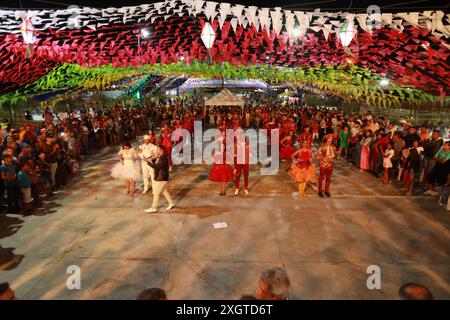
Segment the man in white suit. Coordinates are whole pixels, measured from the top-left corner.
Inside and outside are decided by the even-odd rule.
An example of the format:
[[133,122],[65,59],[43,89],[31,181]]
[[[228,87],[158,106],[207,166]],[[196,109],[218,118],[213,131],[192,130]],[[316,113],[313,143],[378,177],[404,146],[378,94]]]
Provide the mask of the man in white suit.
[[143,144],[140,145],[138,149],[141,160],[142,172],[143,176],[144,188],[142,194],[149,192],[150,183],[151,182],[152,189],[153,189],[154,171],[152,167],[148,165],[147,161],[145,159],[154,157],[156,156],[157,146],[151,143],[148,135],[143,136]]

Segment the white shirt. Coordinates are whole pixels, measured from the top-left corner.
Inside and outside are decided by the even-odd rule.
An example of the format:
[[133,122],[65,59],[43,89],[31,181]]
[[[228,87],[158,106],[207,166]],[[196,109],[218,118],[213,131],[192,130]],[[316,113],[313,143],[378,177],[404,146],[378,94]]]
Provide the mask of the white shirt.
[[375,122],[371,124],[371,128],[372,132],[375,132],[379,130],[379,126],[378,122]]
[[155,156],[157,149],[156,145],[152,144],[153,143],[146,144],[144,143],[139,146],[139,148],[143,151],[139,155],[141,159],[145,158],[149,158]]

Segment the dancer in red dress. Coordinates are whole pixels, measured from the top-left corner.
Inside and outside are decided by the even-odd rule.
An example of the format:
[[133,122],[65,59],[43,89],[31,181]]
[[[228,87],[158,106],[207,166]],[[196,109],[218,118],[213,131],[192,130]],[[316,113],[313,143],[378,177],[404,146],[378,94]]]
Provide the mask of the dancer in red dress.
[[169,128],[168,124],[166,122],[163,127],[160,134],[159,139],[159,144],[165,148],[166,154],[168,158],[169,166],[169,171],[171,171],[172,167],[172,161],[171,157],[172,149],[172,142],[171,138],[172,136],[172,132]]
[[174,120],[173,123],[173,129],[176,130],[182,128],[182,126],[181,122],[178,118]]
[[235,114],[234,112],[233,117],[231,121],[231,125],[232,129],[236,130],[241,126],[241,122],[242,122],[241,118],[236,112]]
[[296,152],[296,149],[293,144],[294,144],[294,133],[293,131],[289,131],[287,136],[286,136],[282,139],[280,143],[281,147],[280,154],[280,159],[285,160],[286,162],[287,168],[286,172],[291,166],[291,157],[294,152]]
[[284,136],[286,136],[288,135],[290,131],[296,132],[298,128],[294,121],[292,117],[288,118],[286,117],[288,116],[283,116],[282,127],[281,133],[282,132]]
[[153,131],[153,130],[150,129],[148,133],[149,139],[151,144],[156,145],[157,138]]
[[232,166],[226,163],[227,156],[226,147],[223,142],[218,150],[215,151],[214,158],[214,163],[209,174],[209,180],[220,183],[220,191],[219,195],[223,197],[226,193],[226,186],[227,182],[233,180],[234,175]]
[[[239,195],[240,179],[243,172],[244,176],[244,190],[245,196],[249,194],[248,188],[249,180],[249,172],[250,150],[250,146],[248,137],[246,137],[244,132],[241,128],[241,136],[235,139],[234,157],[235,169],[235,195]],[[244,153],[242,156],[242,151]]]
[[319,122],[316,120],[315,119],[312,123],[312,139],[314,143],[318,142],[319,138]]
[[182,128],[189,131],[190,133],[191,131],[191,122],[190,115],[185,115],[184,118],[182,125]]
[[315,164],[311,163],[311,159],[315,161],[315,157],[312,150],[307,141],[304,141],[301,146],[297,151],[292,154],[293,163],[289,172],[290,176],[299,184],[299,195],[304,198],[307,183],[316,183],[316,169]]
[[300,135],[297,140],[300,145],[302,145],[303,141],[307,141],[309,145],[310,149],[311,148],[313,140],[313,136],[310,129],[312,129],[308,126],[305,126],[302,133]]
[[264,127],[267,131],[267,137],[269,144],[272,144],[271,137],[271,131],[277,128],[277,124],[274,118],[270,121],[265,123],[264,126]]

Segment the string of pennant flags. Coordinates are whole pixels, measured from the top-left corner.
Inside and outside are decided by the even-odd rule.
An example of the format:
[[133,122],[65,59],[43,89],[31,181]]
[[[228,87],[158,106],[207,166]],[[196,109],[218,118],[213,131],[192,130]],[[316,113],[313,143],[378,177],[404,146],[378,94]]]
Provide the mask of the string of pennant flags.
[[[131,97],[138,91],[150,91],[141,89],[146,86],[153,87],[167,79],[182,78],[191,80],[186,83],[189,87],[203,87],[202,83],[209,83],[215,80],[237,82],[251,84],[259,83],[262,87],[282,85],[288,84],[314,93],[335,95],[346,101],[363,101],[368,104],[372,104],[387,107],[396,106],[406,103],[410,104],[437,105],[441,97],[426,93],[419,89],[411,88],[405,88],[395,85],[385,88],[378,85],[382,79],[379,75],[368,70],[354,65],[331,67],[283,68],[274,68],[266,65],[258,66],[251,65],[247,66],[240,65],[236,67],[229,63],[225,62],[220,65],[200,63],[195,61],[189,64],[180,62],[176,63],[147,65],[136,67],[122,67],[116,68],[110,65],[88,68],[75,64],[64,64],[54,69],[33,83],[25,86],[21,90],[0,95],[0,103],[25,101],[28,97],[52,91],[63,91],[69,95],[80,91],[103,90],[125,90]],[[178,89],[182,91],[187,88],[182,86]],[[447,104],[450,99],[446,96],[445,100]]]
[[[130,71],[144,65],[154,71],[153,65],[177,65],[181,62],[190,65],[189,71],[199,67],[197,62],[207,61],[211,64],[237,68],[255,66],[292,68],[296,69],[313,68],[328,74],[328,68],[353,65],[378,77],[391,79],[390,90],[416,90],[413,96],[432,95],[442,102],[450,93],[450,68],[449,64],[450,48],[450,15],[438,10],[433,11],[394,13],[381,12],[379,7],[371,6],[363,13],[284,10],[280,8],[264,8],[199,0],[172,0],[162,2],[117,8],[102,9],[72,6],[62,10],[0,10],[0,93],[7,93],[15,99],[25,86],[29,89],[31,84],[48,79],[47,74],[53,70],[64,72],[63,64],[71,64],[94,70],[105,65],[115,81],[120,81],[122,76],[130,76]],[[367,88],[344,90],[340,87],[346,83],[336,83],[327,90],[343,92],[359,97]],[[207,49],[201,35],[205,25],[209,26],[209,32],[215,35]],[[348,74],[349,81],[355,83],[356,74]],[[397,99],[386,99],[388,105],[396,104]],[[150,37],[143,37],[140,32],[147,29]],[[125,67],[127,72],[117,72],[112,70]],[[385,101],[381,98],[367,101]],[[103,88],[97,81],[95,87]],[[302,79],[296,78],[296,82],[300,83]],[[384,96],[379,91],[376,96]],[[218,75],[209,73],[212,78]],[[277,77],[277,82],[284,81]],[[344,74],[345,68],[339,71]]]
[[143,23],[148,22],[154,23],[159,18],[166,20],[174,16],[182,17],[187,16],[205,16],[209,21],[218,20],[220,30],[228,19],[235,32],[239,24],[244,27],[252,26],[259,30],[265,30],[279,34],[284,30],[289,34],[294,34],[297,26],[300,37],[305,34],[309,29],[318,32],[322,31],[326,39],[329,34],[339,32],[346,21],[354,21],[356,25],[364,31],[370,33],[375,29],[386,27],[402,32],[404,28],[410,26],[428,30],[437,38],[450,37],[450,14],[445,14],[442,10],[417,12],[382,13],[380,8],[376,6],[369,6],[366,13],[332,12],[321,12],[319,8],[314,11],[298,11],[284,10],[280,7],[272,8],[259,8],[255,6],[234,5],[227,3],[198,0],[172,0],[162,2],[117,8],[95,9],[97,8],[72,6],[62,10],[0,10],[1,23],[0,32],[7,32],[18,33],[18,20],[30,19],[36,30],[45,30],[51,28],[57,30],[64,30],[88,27],[93,30],[113,24]]

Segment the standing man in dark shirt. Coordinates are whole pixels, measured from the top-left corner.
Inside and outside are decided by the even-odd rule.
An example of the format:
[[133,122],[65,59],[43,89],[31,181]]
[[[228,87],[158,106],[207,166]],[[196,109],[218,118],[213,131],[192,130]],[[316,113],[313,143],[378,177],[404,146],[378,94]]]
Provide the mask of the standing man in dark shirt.
[[41,180],[41,182],[46,190],[47,196],[51,196],[53,194],[52,191],[53,182],[51,174],[51,168],[50,164],[46,161],[46,155],[43,151],[39,154],[39,158],[36,163],[37,167]]
[[153,200],[152,207],[144,211],[148,213],[153,213],[157,211],[160,195],[163,194],[166,199],[168,203],[167,211],[171,209],[176,205],[172,199],[170,194],[167,189],[169,178],[169,164],[167,155],[166,155],[164,147],[158,146],[156,153],[156,157],[152,158],[147,158],[148,163],[154,170],[153,193]]
[[420,138],[417,132],[417,127],[411,127],[408,129],[408,133],[406,136],[404,140],[405,140],[406,147],[409,148],[413,147],[414,140],[415,141],[420,141]]
[[411,148],[409,148],[409,156],[407,159],[406,167],[408,171],[408,179],[406,189],[407,187],[407,193],[406,195],[410,196],[412,195],[415,179],[419,176],[421,164],[421,160],[420,156],[423,151],[423,148],[419,146],[419,140],[414,140]]
[[16,170],[14,165],[12,156],[9,154],[3,154],[2,157],[3,163],[0,167],[1,176],[4,183],[5,188],[7,192],[8,212],[13,213],[19,213],[18,194],[19,191],[16,176]]
[[54,138],[47,136],[46,138],[46,142],[44,143],[41,151],[45,153],[45,161],[49,164],[50,168],[51,182],[51,188],[52,186],[53,188],[55,179],[57,167],[57,154],[59,150],[59,145],[53,142]]
[[435,162],[434,158],[436,154],[442,146],[444,141],[440,136],[439,130],[434,130],[431,139],[422,142],[424,150],[424,164],[422,182],[427,181],[427,177],[430,172],[434,166]]

